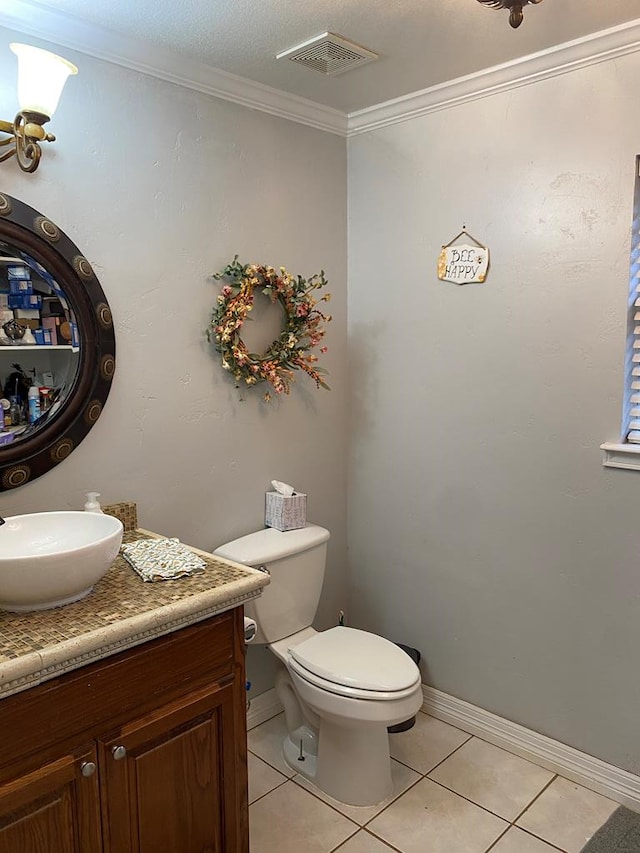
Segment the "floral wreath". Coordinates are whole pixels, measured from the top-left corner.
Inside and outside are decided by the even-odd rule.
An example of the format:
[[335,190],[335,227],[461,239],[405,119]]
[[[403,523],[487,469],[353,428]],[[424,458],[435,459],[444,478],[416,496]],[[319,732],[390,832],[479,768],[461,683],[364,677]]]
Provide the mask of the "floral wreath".
[[[330,389],[322,378],[327,372],[317,365],[318,357],[312,352],[326,334],[323,324],[333,319],[316,308],[318,302],[327,302],[331,299],[328,293],[318,299],[312,294],[327,284],[323,271],[307,279],[292,276],[283,266],[277,273],[273,267],[254,264],[242,265],[237,256],[220,272],[213,275],[214,279],[227,279],[230,283],[224,285],[212,314],[208,337],[214,340],[217,351],[221,353],[223,368],[232,373],[237,383],[244,382],[248,387],[266,381],[271,385],[276,394],[289,394],[291,385],[295,382],[294,372],[301,369],[312,378],[318,388]],[[280,302],[285,314],[284,329],[262,355],[249,352],[240,335],[244,323],[253,307],[255,288],[261,288],[273,303]],[[263,396],[268,402],[272,397],[268,390]],[[319,352],[326,353],[327,347],[322,345]]]

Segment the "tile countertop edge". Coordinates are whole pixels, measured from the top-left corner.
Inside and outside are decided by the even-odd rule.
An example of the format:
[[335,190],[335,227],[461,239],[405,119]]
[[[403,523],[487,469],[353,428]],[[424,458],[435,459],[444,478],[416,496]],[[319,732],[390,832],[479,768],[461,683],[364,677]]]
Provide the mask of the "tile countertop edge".
[[247,577],[220,586],[86,633],[82,635],[8,661],[0,662],[0,699],[4,698],[81,667],[236,607],[260,595],[262,588],[270,581],[264,574],[245,566],[238,566],[246,571]]
[[40,654],[34,651],[16,658],[10,659],[0,662],[0,698],[15,693],[32,686],[36,686],[41,680],[40,673],[42,668]]

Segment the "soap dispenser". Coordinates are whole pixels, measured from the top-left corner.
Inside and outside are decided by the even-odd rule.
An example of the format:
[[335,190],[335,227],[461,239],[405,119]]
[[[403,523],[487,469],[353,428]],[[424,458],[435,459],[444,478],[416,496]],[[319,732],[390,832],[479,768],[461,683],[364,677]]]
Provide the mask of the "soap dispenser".
[[90,492],[86,494],[87,501],[84,506],[84,510],[88,512],[98,513],[102,513],[102,510],[100,504],[97,499],[100,497],[100,493]]

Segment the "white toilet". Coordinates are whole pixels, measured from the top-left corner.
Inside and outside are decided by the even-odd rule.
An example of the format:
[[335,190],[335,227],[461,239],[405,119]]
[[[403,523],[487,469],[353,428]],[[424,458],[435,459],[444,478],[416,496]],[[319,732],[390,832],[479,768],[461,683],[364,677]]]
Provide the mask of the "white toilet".
[[271,580],[260,598],[247,604],[245,611],[258,625],[255,642],[267,644],[283,665],[276,678],[276,689],[285,711],[288,733],[284,743],[284,754],[287,764],[337,801],[359,806],[377,805],[391,793],[390,755],[387,728],[413,717],[422,705],[421,674],[412,659],[396,645],[375,634],[340,626],[318,633],[311,626],[322,590],[329,530],[309,523],[305,528],[284,532],[269,527],[225,544],[214,552],[220,557],[269,572]]

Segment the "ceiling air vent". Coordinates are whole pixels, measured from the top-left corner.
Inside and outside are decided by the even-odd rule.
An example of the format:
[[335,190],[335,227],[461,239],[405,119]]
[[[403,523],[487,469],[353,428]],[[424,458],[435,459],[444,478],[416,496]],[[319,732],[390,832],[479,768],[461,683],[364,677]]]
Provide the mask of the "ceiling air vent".
[[335,76],[378,59],[377,54],[334,33],[326,32],[278,54],[277,59],[285,58],[329,76]]

